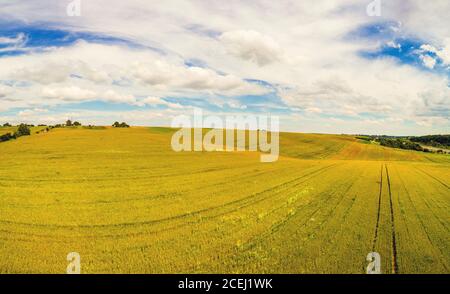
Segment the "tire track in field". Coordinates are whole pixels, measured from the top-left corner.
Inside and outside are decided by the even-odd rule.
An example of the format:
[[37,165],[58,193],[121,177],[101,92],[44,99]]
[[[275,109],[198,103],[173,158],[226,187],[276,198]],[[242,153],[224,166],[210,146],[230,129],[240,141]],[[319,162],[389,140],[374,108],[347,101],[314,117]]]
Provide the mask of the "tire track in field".
[[[428,198],[421,197],[421,198],[423,201],[428,210],[429,210],[436,219],[443,227],[447,232],[449,232],[449,228],[447,227],[446,223],[443,222],[434,212],[429,203],[430,202],[426,201],[430,199]],[[425,174],[438,181],[437,179],[430,175],[429,175],[416,167],[415,168],[415,169],[421,171]],[[432,201],[433,204],[435,204],[435,201]]]
[[[253,201],[227,211],[221,212],[217,214],[209,216],[203,216],[201,220],[190,221],[186,222],[166,228],[149,232],[142,233],[142,232],[137,233],[133,233],[109,235],[103,235],[99,237],[122,237],[135,236],[152,233],[153,234],[170,231],[176,229],[182,228],[190,225],[194,225],[200,222],[200,221],[217,219],[215,218],[231,213],[236,212],[242,209],[263,201],[267,199],[272,197],[272,195],[269,195],[263,198]],[[286,187],[286,189],[290,189],[302,184],[311,179],[319,175],[328,170],[334,166],[339,164],[334,164],[321,168],[313,172],[309,173],[310,177],[303,179],[308,175],[304,175],[296,180],[305,179],[291,187]],[[138,247],[133,247],[125,248],[128,250],[144,248],[150,247],[152,246],[140,246]],[[93,238],[98,238],[99,236],[97,235]],[[282,193],[280,191],[276,193]]]
[[394,274],[398,274],[397,250],[396,238],[395,225],[394,214],[392,198],[391,185],[388,168],[386,164],[385,165],[386,174],[387,180],[389,197],[390,209],[391,222],[392,248],[392,273]]
[[380,220],[381,209],[382,197],[383,177],[383,165],[381,165],[380,172],[379,192],[378,201],[377,218],[376,223],[374,236],[372,246],[372,251],[375,252],[375,248],[378,237],[379,224]]
[[417,170],[418,170],[424,174],[430,177],[438,182],[448,189],[450,190],[450,187],[446,184],[436,177],[428,173],[417,167],[414,168]]
[[[410,193],[405,184],[400,172],[396,169],[396,172],[399,179],[399,181],[403,188],[407,196],[410,203],[414,210],[416,218],[418,219],[425,234],[427,238],[429,243],[430,243],[432,248],[437,248],[443,258],[444,261],[445,259],[445,255],[441,248],[440,247],[435,245],[430,236],[427,230],[423,220],[420,216],[420,214],[419,214],[416,206],[412,200]],[[441,263],[446,271],[448,272],[448,269],[445,263],[441,262]],[[406,223],[406,219],[404,216],[405,221]],[[433,211],[431,213],[434,215]]]
[[[263,240],[269,236],[277,232],[298,214],[299,210],[296,209],[295,213],[283,219],[272,225],[269,229],[248,241],[245,247],[247,249],[253,248]],[[347,193],[353,186],[354,182],[350,180],[341,186],[347,186],[341,197],[333,208],[330,209],[328,214],[323,218],[325,219],[323,223],[318,226],[321,226],[325,224],[330,220],[330,216],[336,208],[342,201]],[[319,204],[317,208],[305,218],[305,221],[298,225],[298,227],[302,227],[306,226],[313,216],[314,216],[324,207]],[[321,203],[329,201],[332,197],[338,193],[338,189],[334,189],[333,188],[334,192],[330,193],[326,199],[319,199],[316,201],[313,200],[305,206],[316,204],[318,200]]]
[[[34,227],[61,228],[96,228],[119,227],[125,227],[143,225],[151,225],[163,223],[169,221],[176,220],[199,215],[202,213],[209,212],[214,210],[231,206],[235,204],[244,203],[240,206],[237,209],[251,205],[251,204],[260,202],[272,196],[269,195],[260,199],[254,199],[259,196],[268,192],[281,188],[286,188],[289,184],[294,184],[294,187],[304,182],[296,183],[296,182],[310,176],[312,177],[322,173],[339,164],[336,163],[322,167],[294,179],[264,190],[236,200],[234,200],[218,206],[205,208],[192,212],[185,213],[164,218],[155,220],[132,222],[128,222],[112,224],[77,225],[42,224],[37,224],[4,220],[0,220],[1,223]],[[234,207],[231,211],[236,211]]]

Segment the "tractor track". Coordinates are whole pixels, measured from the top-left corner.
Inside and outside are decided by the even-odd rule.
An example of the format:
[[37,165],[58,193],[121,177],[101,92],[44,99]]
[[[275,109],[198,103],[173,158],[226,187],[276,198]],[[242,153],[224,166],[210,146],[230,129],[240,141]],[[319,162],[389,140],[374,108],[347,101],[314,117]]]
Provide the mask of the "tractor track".
[[375,251],[375,248],[378,237],[379,224],[380,220],[381,208],[382,197],[383,177],[383,165],[381,165],[380,172],[379,192],[378,199],[377,219],[376,223],[374,236],[372,246],[372,251]]
[[[247,249],[253,248],[263,240],[269,236],[272,235],[280,230],[282,226],[286,225],[293,218],[299,213],[298,208],[294,214],[287,217],[278,222],[273,225],[266,231],[260,234],[248,242],[245,247]],[[354,183],[353,181],[349,181],[341,186],[346,186],[346,190],[342,193],[341,192],[341,197],[338,201],[334,208],[330,209],[331,212],[327,214],[324,218],[325,219],[324,224],[328,222],[330,218],[329,217],[332,211],[340,204],[347,193],[350,190]],[[314,216],[323,208],[319,205],[316,209],[305,217],[305,221],[298,225],[298,227],[305,227],[311,219]],[[326,199],[322,199],[318,202],[326,202],[333,198],[333,196],[340,192],[334,191],[330,193]],[[313,200],[305,206],[318,204],[314,201]]]
[[429,177],[435,180],[441,184],[445,187],[450,190],[450,187],[446,184],[436,177],[432,175],[427,172],[426,172],[419,168],[415,167],[416,170],[418,170]]
[[397,275],[398,271],[397,253],[396,234],[395,227],[394,212],[392,198],[391,185],[388,168],[386,164],[385,165],[386,175],[387,179],[388,189],[389,194],[390,212],[391,220],[392,250],[392,273]]
[[[132,222],[128,222],[112,224],[72,225],[46,224],[37,224],[4,220],[0,220],[0,223],[7,224],[12,224],[33,227],[60,228],[77,228],[82,229],[97,228],[126,227],[144,225],[154,225],[164,223],[189,217],[194,217],[206,212],[210,212],[215,210],[232,206],[236,204],[239,205],[236,207],[232,207],[224,213],[219,213],[217,216],[223,215],[262,201],[272,196],[272,194],[258,199],[258,196],[278,189],[289,188],[289,184],[295,187],[337,165],[339,164],[331,164],[314,170],[308,173],[294,179],[256,193],[250,195],[218,206],[205,208],[192,212],[185,213],[164,218],[155,220]],[[204,219],[212,217],[210,216],[203,216]]]
[[[417,208],[412,199],[409,191],[406,186],[404,181],[400,173],[397,169],[395,169],[399,179],[399,181],[403,188],[411,205],[414,210],[416,218],[417,218],[428,241],[432,247],[437,249],[442,257],[443,257],[445,261],[445,255],[442,249],[433,242],[427,230],[423,220],[419,213]],[[445,263],[442,263],[442,264],[444,268],[448,273],[448,269]],[[406,217],[405,219],[404,217],[405,221],[406,223]]]

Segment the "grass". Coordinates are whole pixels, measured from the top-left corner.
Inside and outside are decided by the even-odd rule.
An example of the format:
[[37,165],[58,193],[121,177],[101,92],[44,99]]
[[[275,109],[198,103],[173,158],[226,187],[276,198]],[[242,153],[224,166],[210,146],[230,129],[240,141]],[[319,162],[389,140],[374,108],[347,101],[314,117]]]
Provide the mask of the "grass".
[[273,163],[260,163],[257,152],[174,152],[169,148],[173,129],[165,128],[96,129],[62,128],[0,144],[0,273],[64,273],[67,265],[66,254],[73,251],[81,253],[82,273],[365,273],[367,254],[373,250],[381,253],[383,273],[448,273],[450,266],[449,210],[450,156],[392,149],[372,144],[364,144],[349,136],[283,133],[280,138],[281,159]]

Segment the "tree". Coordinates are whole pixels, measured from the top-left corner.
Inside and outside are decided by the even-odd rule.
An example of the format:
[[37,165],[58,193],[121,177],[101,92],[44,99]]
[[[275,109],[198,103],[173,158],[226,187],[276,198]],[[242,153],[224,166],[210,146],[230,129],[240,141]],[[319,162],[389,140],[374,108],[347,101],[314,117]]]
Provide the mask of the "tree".
[[8,123],[3,124],[3,127],[11,127],[12,125],[7,122]]
[[67,120],[66,122],[66,126],[70,127],[71,125],[72,127],[72,121],[71,120]]
[[124,122],[120,123],[116,121],[112,126],[116,128],[129,128],[130,126]]
[[31,134],[31,132],[29,128],[26,124],[20,124],[20,125],[14,135],[17,138],[21,136],[27,136]]
[[73,126],[81,126],[81,123],[77,121],[75,121],[74,123],[73,121]]
[[11,139],[15,139],[14,135],[11,135],[11,133],[7,133],[0,136],[0,142],[5,142],[11,140]]

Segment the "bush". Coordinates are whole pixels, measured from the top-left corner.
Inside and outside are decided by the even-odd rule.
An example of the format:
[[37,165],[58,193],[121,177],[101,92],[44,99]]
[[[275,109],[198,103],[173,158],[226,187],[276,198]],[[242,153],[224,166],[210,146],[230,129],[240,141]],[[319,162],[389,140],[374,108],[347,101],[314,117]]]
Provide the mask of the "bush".
[[14,135],[17,138],[21,136],[27,136],[31,134],[31,132],[28,126],[24,124],[20,124],[20,125]]
[[120,123],[116,121],[112,126],[118,128],[129,128],[130,126],[124,122]]
[[0,136],[0,142],[4,142],[8,141],[12,139],[15,139],[15,136],[10,133],[7,133]]

